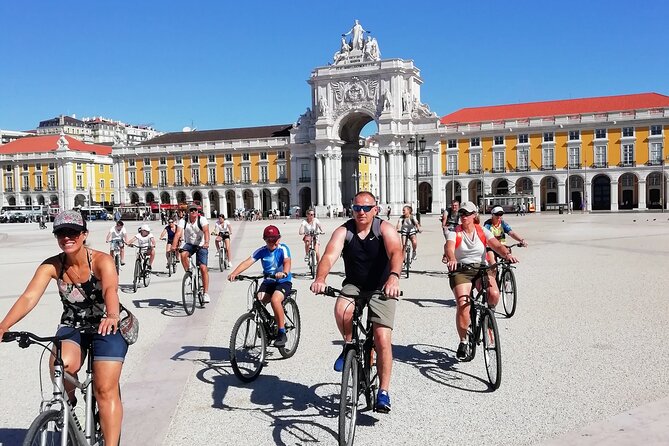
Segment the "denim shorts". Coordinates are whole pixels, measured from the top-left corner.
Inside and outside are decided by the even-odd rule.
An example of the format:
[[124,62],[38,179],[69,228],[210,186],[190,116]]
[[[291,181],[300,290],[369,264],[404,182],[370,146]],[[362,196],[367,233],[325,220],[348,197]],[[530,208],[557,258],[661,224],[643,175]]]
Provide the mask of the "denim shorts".
[[181,249],[188,252],[192,256],[195,250],[199,248],[196,255],[196,265],[203,265],[201,264],[208,265],[208,249],[200,247],[191,244],[185,243]]
[[71,342],[77,344],[82,350],[82,356],[87,353],[82,348],[82,343],[87,346],[90,342],[92,337],[93,361],[111,361],[124,362],[125,357],[128,349],[128,345],[119,331],[114,334],[103,336],[99,334],[82,334],[71,327],[61,325],[58,329],[56,335],[61,336],[66,335],[74,331],[73,335],[62,342]]

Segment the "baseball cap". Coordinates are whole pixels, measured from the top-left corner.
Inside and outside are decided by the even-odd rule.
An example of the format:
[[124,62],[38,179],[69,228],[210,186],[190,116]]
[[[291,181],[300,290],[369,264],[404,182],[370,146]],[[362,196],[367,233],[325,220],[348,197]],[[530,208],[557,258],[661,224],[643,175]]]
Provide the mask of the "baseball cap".
[[86,223],[79,211],[71,210],[67,210],[61,212],[55,217],[53,225],[53,234],[62,229],[71,229],[79,231],[86,231]]
[[150,228],[148,224],[144,224],[140,226],[139,230],[141,231],[145,231],[150,232]]
[[188,210],[190,211],[191,210],[198,210],[198,206],[196,204],[192,204],[188,206]]
[[263,235],[263,239],[272,238],[278,238],[280,237],[280,233],[278,228],[277,227],[273,225],[268,225],[264,230]]
[[503,214],[504,212],[503,208],[500,206],[495,206],[491,211],[492,214],[496,214],[501,213]]
[[477,207],[474,203],[470,201],[467,201],[460,204],[459,212],[475,213],[479,212]]

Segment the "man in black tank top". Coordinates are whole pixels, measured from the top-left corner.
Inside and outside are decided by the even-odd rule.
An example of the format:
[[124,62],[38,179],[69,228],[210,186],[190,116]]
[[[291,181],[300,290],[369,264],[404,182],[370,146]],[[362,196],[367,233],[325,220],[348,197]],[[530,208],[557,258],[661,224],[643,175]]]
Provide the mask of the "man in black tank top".
[[[377,400],[377,410],[381,412],[390,412],[390,399],[388,393],[392,368],[392,333],[396,302],[400,294],[399,283],[399,272],[402,266],[402,249],[398,234],[391,224],[377,217],[378,209],[374,195],[366,191],[361,191],[354,198],[352,209],[353,218],[335,230],[318,265],[316,277],[310,289],[315,293],[322,293],[326,287],[326,277],[341,254],[344,260],[345,274],[342,292],[351,295],[358,295],[362,291],[381,291],[370,300],[369,307],[372,317],[380,387]],[[335,303],[335,317],[338,328],[347,343],[351,340],[353,306],[350,299],[340,296]],[[343,352],[335,363],[334,369],[340,372],[343,367]]]

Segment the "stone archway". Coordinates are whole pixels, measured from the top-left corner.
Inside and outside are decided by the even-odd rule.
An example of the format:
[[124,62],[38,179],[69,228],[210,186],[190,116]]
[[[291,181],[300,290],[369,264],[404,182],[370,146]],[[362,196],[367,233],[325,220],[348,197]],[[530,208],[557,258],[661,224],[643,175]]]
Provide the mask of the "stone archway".
[[245,210],[249,210],[254,209],[253,197],[253,193],[251,190],[247,189],[243,191],[242,196],[243,203],[244,207]]
[[86,197],[82,194],[77,194],[74,199],[74,203],[75,207],[78,206],[84,206],[86,202]]
[[432,212],[431,205],[432,207],[432,184],[425,182],[419,183],[419,191],[418,198],[419,196],[418,204],[420,211],[423,214]]
[[282,216],[287,216],[289,211],[290,205],[290,195],[289,191],[285,188],[279,189],[277,194],[278,196],[278,202],[279,210]]
[[236,199],[235,192],[232,190],[227,190],[225,194],[226,198],[227,206],[227,217],[229,218],[233,218],[235,214],[235,209],[237,208],[236,203]]
[[15,206],[16,204],[16,198],[14,196],[10,196],[8,199],[8,204],[12,206]]
[[584,179],[580,175],[576,175],[572,174],[569,178],[569,192],[571,203],[572,210],[583,210],[585,205],[584,200]]
[[503,178],[498,178],[493,181],[492,186],[492,195],[508,195],[509,193],[509,184],[507,180]]
[[261,207],[265,217],[266,216],[269,215],[268,214],[272,209],[271,193],[270,190],[266,189],[262,189],[261,194]]
[[531,179],[527,177],[522,177],[516,180],[515,187],[516,194],[520,194],[533,195],[533,183]]
[[179,204],[186,204],[187,202],[187,196],[185,192],[180,190],[181,191],[178,191],[176,195],[178,205]]
[[[341,203],[347,204],[352,202],[354,196],[359,190],[360,166],[361,131],[367,124],[374,120],[374,115],[364,110],[353,110],[342,116],[339,121],[337,134],[343,143],[340,148],[341,152]],[[339,203],[338,199],[335,203]]]
[[37,204],[40,205],[45,205],[45,197],[42,195],[38,195],[37,198]]
[[202,199],[202,193],[199,191],[195,191],[194,193],[193,191],[192,198],[193,202],[198,203],[196,204],[202,205],[203,200]]
[[447,182],[445,187],[446,205],[450,204],[453,200],[462,201],[461,192],[461,186],[459,182],[451,180]]
[[545,210],[547,205],[553,205],[558,204],[558,183],[557,179],[553,176],[547,176],[542,178],[540,184],[540,195],[542,210]]
[[208,192],[208,195],[210,203],[210,210],[212,218],[220,214],[221,212],[220,205],[219,194],[216,190],[212,190]]
[[482,183],[480,179],[470,180],[468,187],[469,195],[467,200],[472,202],[478,206],[481,202],[482,196]]
[[[648,174],[646,178],[646,207],[649,209],[661,209],[663,198],[666,200],[666,181],[662,181],[662,173],[657,171]],[[665,188],[664,196],[662,191],[663,185]],[[667,208],[665,204],[664,208]]]
[[169,192],[161,192],[160,196],[160,200],[161,204],[170,204],[171,197],[170,196]]
[[28,195],[24,196],[24,204],[30,206],[28,205],[32,205],[32,197]]
[[52,195],[49,197],[50,203],[50,204],[54,205],[58,205],[59,204],[59,200],[57,195]]
[[620,176],[618,183],[618,209],[632,209],[638,207],[638,178],[634,173],[628,172]]
[[145,203],[148,204],[152,203],[155,201],[155,197],[153,193],[151,192],[147,192],[145,195]]
[[610,178],[602,173],[594,177],[592,181],[592,210],[611,210],[611,187],[610,189],[611,182]]
[[139,195],[135,192],[131,192],[130,195],[130,203],[133,204],[139,203]]

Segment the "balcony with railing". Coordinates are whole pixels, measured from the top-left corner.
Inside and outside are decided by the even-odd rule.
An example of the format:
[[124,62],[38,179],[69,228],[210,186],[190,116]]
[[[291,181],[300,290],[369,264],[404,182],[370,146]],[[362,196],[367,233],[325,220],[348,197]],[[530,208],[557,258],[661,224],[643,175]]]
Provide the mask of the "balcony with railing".
[[14,190],[15,189],[11,186],[7,186],[5,189],[6,192],[13,192]]
[[227,179],[222,183],[225,185],[233,185],[235,184],[234,180]]
[[249,178],[245,178],[241,180],[240,183],[245,184],[251,184],[251,179]]
[[608,168],[608,162],[594,162],[590,167],[594,169],[597,168]]
[[645,163],[646,166],[659,166],[663,164],[662,160],[660,159],[653,159],[655,160],[650,160]]
[[579,163],[569,163],[568,166],[565,166],[565,169],[581,169],[582,167],[583,166]]
[[555,164],[542,164],[540,168],[540,170],[545,171],[551,170],[555,170]]
[[83,191],[86,189],[82,186],[76,186],[75,190],[76,189],[78,191]]
[[299,180],[300,183],[306,183],[311,182],[311,178],[310,176],[308,177],[300,177]]
[[516,173],[517,172],[528,172],[530,171],[530,167],[528,166],[519,166],[515,168]]
[[168,183],[166,181],[164,182],[159,182],[159,187],[168,187]]
[[182,187],[184,184],[184,182],[182,181],[176,181],[173,183],[173,187]]
[[459,170],[457,169],[447,169],[444,173],[445,176],[450,176],[459,175]]
[[491,173],[504,173],[506,172],[506,168],[504,167],[493,167],[491,171],[493,172]]
[[127,188],[135,188],[137,187],[136,183],[129,183],[127,186]]
[[50,191],[54,191],[58,189],[57,188],[55,185],[49,185],[47,189]]
[[268,178],[261,178],[258,180],[258,184],[268,184],[269,182]]
[[217,184],[216,180],[214,179],[215,180],[210,180],[205,184],[208,186],[216,186]]
[[472,168],[467,171],[468,174],[480,174],[482,173],[482,169],[480,168]]
[[625,162],[624,161],[617,164],[618,167],[636,167],[636,161],[633,161]]
[[285,184],[289,182],[289,180],[285,177],[281,177],[277,178],[276,182],[279,183]]
[[34,191],[43,191],[43,187],[41,186],[36,186],[34,189]]
[[30,187],[28,186],[22,186],[21,189],[22,192],[26,192],[30,191]]

